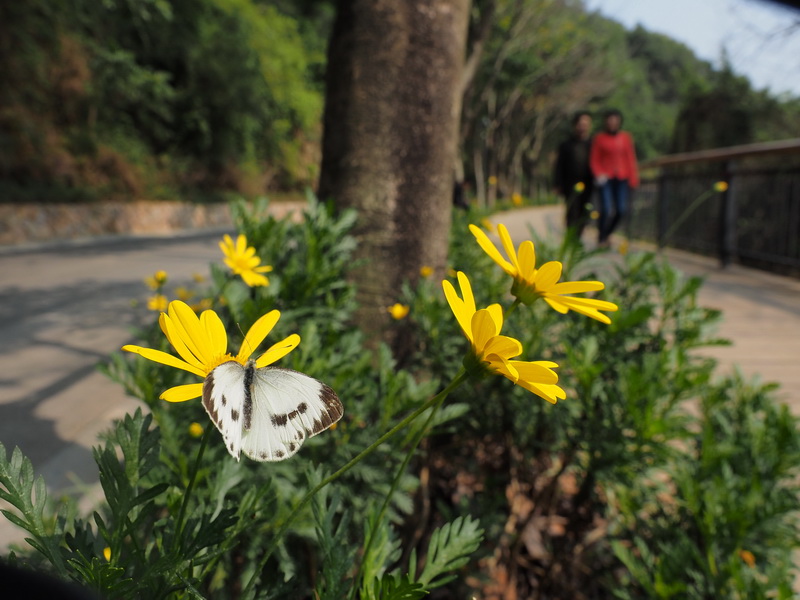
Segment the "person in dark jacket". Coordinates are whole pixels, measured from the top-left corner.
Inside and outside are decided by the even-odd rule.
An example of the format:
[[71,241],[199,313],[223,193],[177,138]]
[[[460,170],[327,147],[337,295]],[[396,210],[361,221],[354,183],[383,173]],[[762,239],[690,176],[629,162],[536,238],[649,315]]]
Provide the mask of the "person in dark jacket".
[[588,220],[590,203],[593,190],[593,177],[590,165],[590,156],[592,117],[588,111],[580,111],[573,116],[572,125],[573,129],[570,138],[560,144],[554,169],[554,185],[556,193],[564,197],[566,206],[566,227],[574,231],[575,235],[579,239]]

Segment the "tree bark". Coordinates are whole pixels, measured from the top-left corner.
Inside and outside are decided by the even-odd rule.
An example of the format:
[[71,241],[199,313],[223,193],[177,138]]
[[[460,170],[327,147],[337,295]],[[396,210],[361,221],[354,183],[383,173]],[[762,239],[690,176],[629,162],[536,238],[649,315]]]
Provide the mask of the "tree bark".
[[469,0],[340,0],[328,51],[322,163],[318,194],[321,200],[332,199],[339,209],[354,208],[360,213],[355,232],[359,242],[353,278],[358,287],[358,324],[374,338],[385,338],[390,318],[385,308],[397,301],[403,279],[415,282],[422,266],[430,266],[439,277],[445,272],[453,188],[453,177],[468,15]]

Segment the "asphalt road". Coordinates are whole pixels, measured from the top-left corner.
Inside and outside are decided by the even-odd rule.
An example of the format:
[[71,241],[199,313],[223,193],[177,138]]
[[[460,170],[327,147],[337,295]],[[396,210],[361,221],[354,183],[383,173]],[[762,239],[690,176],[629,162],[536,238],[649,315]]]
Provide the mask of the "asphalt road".
[[[193,285],[193,274],[209,275],[209,263],[221,261],[221,253],[217,242],[227,230],[214,230],[168,237],[120,238],[38,247],[0,249],[0,360],[4,368],[0,374],[0,440],[9,454],[16,445],[30,458],[38,475],[42,474],[51,490],[63,490],[78,485],[78,490],[98,479],[91,451],[99,433],[107,428],[111,421],[136,408],[138,402],[126,396],[122,388],[96,369],[124,344],[134,340],[136,328],[154,319],[145,302],[152,292],[142,280],[161,268],[168,273],[167,291],[181,285]],[[0,517],[0,547],[8,540],[8,523]]]

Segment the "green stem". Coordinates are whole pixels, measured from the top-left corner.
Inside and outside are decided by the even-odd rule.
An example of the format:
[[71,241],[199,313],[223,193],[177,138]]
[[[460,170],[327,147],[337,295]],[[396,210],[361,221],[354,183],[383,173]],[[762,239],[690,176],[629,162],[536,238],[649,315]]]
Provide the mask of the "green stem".
[[515,298],[514,302],[508,308],[505,312],[503,320],[506,321],[509,315],[513,313],[516,309],[522,302],[519,298]]
[[213,426],[209,424],[206,426],[196,458],[189,476],[189,481],[185,492],[182,501],[176,521],[175,530],[175,536],[173,542],[173,549],[177,549],[177,545],[180,541],[183,527],[183,523],[188,505],[194,488],[201,461]]
[[712,189],[705,192],[696,198],[693,202],[673,223],[665,233],[662,239],[662,243],[666,244],[669,238],[686,219],[704,200],[714,194],[715,190]]
[[[389,491],[385,497],[378,515],[362,552],[362,560],[359,564],[358,570],[353,580],[356,585],[360,578],[364,561],[368,555],[375,537],[378,528],[387,510],[392,497],[415,451],[425,434],[425,433],[445,398],[443,395],[439,402],[434,405],[425,422],[416,435],[403,461],[396,474]],[[351,590],[350,598],[354,598],[357,588],[355,584]]]
[[467,373],[462,369],[450,383],[447,387],[415,410],[333,474],[324,479],[305,495],[280,526],[242,593],[242,598],[249,598],[255,584],[267,561],[285,532],[294,519],[318,491],[337,479],[373,452],[384,443],[406,427],[420,415],[445,397],[463,382],[467,377]]

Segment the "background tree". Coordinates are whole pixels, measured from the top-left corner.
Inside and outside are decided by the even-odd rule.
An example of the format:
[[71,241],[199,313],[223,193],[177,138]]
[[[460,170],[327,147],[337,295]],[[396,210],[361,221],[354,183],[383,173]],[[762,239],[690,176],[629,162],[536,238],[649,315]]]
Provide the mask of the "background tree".
[[389,322],[386,307],[396,302],[402,281],[417,279],[421,266],[431,266],[441,276],[446,266],[457,127],[468,15],[469,0],[410,0],[406,2],[376,2],[372,0],[341,0],[339,4],[329,47],[324,122],[323,155],[319,187],[320,199],[333,199],[338,208],[356,208],[360,214],[355,232],[359,242],[357,259],[362,261],[352,274],[358,285],[360,308],[358,323],[377,336]]

